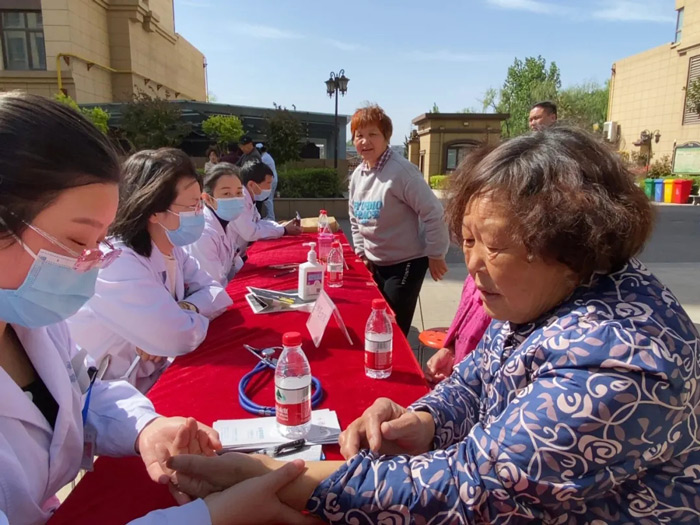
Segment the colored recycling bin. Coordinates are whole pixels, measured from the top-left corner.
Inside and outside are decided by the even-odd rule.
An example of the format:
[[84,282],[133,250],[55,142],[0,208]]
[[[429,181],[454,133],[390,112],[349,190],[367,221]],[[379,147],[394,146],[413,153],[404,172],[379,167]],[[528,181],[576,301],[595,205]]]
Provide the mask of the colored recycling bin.
[[692,188],[692,180],[684,179],[675,179],[673,187],[673,202],[679,204],[684,204],[688,202],[689,198]]
[[650,179],[648,178],[644,180],[644,189],[645,193],[650,200],[654,200],[654,179]]
[[663,203],[673,203],[673,187],[674,181],[671,179],[664,179],[663,182]]
[[663,202],[664,190],[664,185],[662,179],[654,179],[654,201],[659,202]]

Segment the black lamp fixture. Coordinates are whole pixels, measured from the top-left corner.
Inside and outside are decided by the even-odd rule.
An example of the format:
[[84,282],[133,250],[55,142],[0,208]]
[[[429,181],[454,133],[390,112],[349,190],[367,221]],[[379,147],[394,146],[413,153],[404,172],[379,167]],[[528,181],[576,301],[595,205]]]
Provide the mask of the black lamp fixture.
[[338,92],[344,96],[347,90],[349,79],[345,76],[344,69],[342,69],[337,73],[331,72],[328,80],[325,82],[328,96],[332,98],[335,94],[335,110],[334,143],[334,168],[337,169],[338,165]]
[[639,141],[640,145],[646,143],[650,143],[652,138],[654,138],[655,144],[659,142],[661,135],[660,130],[656,129],[655,131],[651,132],[648,130],[644,130],[640,133],[640,137]]

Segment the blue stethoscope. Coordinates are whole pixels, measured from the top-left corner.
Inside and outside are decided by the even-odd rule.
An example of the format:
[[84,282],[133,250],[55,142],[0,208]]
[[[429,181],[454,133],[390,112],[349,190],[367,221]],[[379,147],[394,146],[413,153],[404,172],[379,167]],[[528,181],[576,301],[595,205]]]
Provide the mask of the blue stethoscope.
[[[268,368],[275,370],[277,363],[277,359],[273,357],[277,350],[282,350],[282,347],[271,347],[260,350],[248,345],[244,344],[244,348],[250,352],[260,360],[253,369],[242,377],[238,386],[239,401],[243,409],[255,415],[264,416],[275,416],[275,408],[259,405],[250,400],[245,393],[247,386],[254,375]],[[313,409],[321,402],[323,396],[323,392],[320,381],[316,378],[312,376],[312,382],[313,392],[311,398],[311,403]]]

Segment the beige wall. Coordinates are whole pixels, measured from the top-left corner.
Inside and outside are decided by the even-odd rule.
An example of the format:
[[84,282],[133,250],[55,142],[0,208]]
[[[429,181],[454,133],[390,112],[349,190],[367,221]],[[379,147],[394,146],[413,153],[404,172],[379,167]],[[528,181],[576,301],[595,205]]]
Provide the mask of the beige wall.
[[[0,72],[0,89],[22,86],[38,94],[52,94],[58,91],[56,72],[56,57],[59,53],[77,55],[82,58],[71,58],[69,65],[61,59],[60,68],[68,93],[80,103],[126,101],[141,89],[153,96],[206,101],[204,56],[184,38],[174,32],[173,0],[41,0],[46,50],[47,72],[42,72],[42,82],[37,84],[35,72]],[[125,72],[116,73],[104,70],[100,65]],[[22,76],[27,76],[27,82],[20,81]],[[88,61],[97,64],[89,68]]]
[[424,155],[424,163],[423,174],[427,181],[431,175],[446,173],[446,149],[452,144],[464,141],[471,141],[479,143],[497,143],[501,136],[501,121],[491,118],[480,118],[474,115],[466,114],[450,118],[441,117],[438,113],[435,118],[427,118],[416,123],[418,139],[409,145],[409,160],[417,165],[420,165],[420,154]]
[[[616,121],[621,128],[618,147],[621,151],[640,152],[640,148],[633,145],[644,129],[652,132],[659,131],[661,135],[659,142],[652,141],[651,145],[654,159],[673,154],[674,144],[700,140],[700,124],[682,124],[685,105],[685,92],[688,76],[689,58],[700,54],[700,0],[676,0],[676,8],[685,7],[681,41],[677,44],[666,44],[616,62],[611,80],[611,94],[608,120]],[[674,34],[669,34],[669,40],[673,39]]]

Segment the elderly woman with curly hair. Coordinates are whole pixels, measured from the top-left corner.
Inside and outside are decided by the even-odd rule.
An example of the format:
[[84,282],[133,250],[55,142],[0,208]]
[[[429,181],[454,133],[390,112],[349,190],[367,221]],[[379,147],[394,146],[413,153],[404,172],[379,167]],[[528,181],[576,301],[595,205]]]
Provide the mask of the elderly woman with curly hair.
[[[550,524],[697,523],[700,518],[700,345],[698,332],[674,296],[635,258],[650,234],[654,217],[649,203],[617,156],[583,131],[560,127],[522,136],[472,156],[456,173],[455,194],[447,210],[453,235],[462,243],[466,264],[482,296],[484,309],[494,319],[481,342],[435,390],[406,408],[381,398],[341,435],[341,449],[349,461],[309,463],[307,473],[279,494],[282,500],[330,522],[375,523],[545,523]],[[175,457],[171,460],[182,488],[205,492],[280,467],[276,460],[228,455],[218,458]]]

